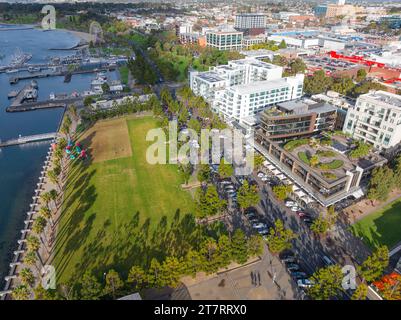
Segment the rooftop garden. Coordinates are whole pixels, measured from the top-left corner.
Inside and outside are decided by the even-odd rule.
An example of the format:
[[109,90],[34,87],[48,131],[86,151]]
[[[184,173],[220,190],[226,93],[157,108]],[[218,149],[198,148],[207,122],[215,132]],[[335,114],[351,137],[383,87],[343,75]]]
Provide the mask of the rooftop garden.
[[[310,166],[318,169],[325,170],[334,170],[342,167],[344,163],[344,161],[337,159],[335,159],[329,162],[320,162],[320,158],[318,152],[317,152],[313,155],[308,155],[307,152],[301,151],[302,152],[298,152],[298,156],[301,161]],[[336,156],[335,155],[335,153],[331,151],[327,151],[327,153],[331,152],[333,153],[330,157]],[[325,153],[326,155],[326,153],[325,149],[324,151],[323,149],[321,153]],[[327,155],[324,157],[328,157]]]
[[287,151],[291,152],[297,148],[298,147],[304,145],[309,144],[309,139],[300,139],[296,140],[292,140],[288,142],[284,145],[284,149]]

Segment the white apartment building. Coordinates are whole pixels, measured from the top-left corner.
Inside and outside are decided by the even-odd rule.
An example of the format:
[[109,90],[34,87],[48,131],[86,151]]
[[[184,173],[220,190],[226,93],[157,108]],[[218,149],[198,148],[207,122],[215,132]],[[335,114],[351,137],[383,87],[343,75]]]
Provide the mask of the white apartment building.
[[359,97],[354,107],[350,108],[346,117],[343,131],[350,134],[355,138],[374,145],[377,148],[383,150],[393,147],[401,142],[401,96],[391,93],[383,91],[372,91]]
[[266,15],[263,13],[240,13],[235,16],[235,28],[238,29],[252,29],[265,28],[266,26]]
[[211,104],[212,110],[222,115],[228,120],[237,120],[241,122],[243,118],[254,115],[263,110],[268,106],[281,102],[296,99],[302,97],[304,75],[300,74],[293,77],[282,78],[282,67],[260,61],[256,59],[249,58],[231,61],[227,65],[217,66],[206,72],[190,71],[190,86],[194,94],[202,96]]

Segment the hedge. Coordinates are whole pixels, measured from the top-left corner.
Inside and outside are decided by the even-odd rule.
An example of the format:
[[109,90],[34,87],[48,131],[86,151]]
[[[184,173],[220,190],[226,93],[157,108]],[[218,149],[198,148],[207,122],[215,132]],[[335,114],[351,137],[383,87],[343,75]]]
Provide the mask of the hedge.
[[337,169],[343,166],[344,162],[341,160],[340,160],[337,159],[327,163],[320,163],[316,166],[320,169],[327,170],[332,170]]

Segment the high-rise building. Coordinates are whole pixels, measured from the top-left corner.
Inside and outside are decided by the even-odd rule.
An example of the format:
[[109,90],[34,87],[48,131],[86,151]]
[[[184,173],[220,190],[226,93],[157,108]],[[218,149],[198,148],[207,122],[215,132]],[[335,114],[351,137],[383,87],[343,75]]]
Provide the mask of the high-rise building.
[[204,72],[190,71],[190,87],[195,94],[204,97],[211,105],[212,110],[222,115],[226,120],[236,120],[241,122],[242,119],[256,114],[262,111],[267,107],[274,104],[302,97],[304,74],[299,74],[293,77],[288,77],[282,78],[282,67],[263,62],[256,59],[249,58],[231,61],[227,65],[223,65],[215,67],[210,71]]
[[262,13],[241,13],[236,15],[235,20],[235,28],[240,30],[249,29],[262,29],[266,27],[266,15]]
[[393,147],[401,142],[401,96],[399,95],[383,91],[373,91],[362,95],[357,100],[355,106],[349,109],[345,121],[343,131],[350,134],[355,138],[371,144],[377,148],[383,150]]

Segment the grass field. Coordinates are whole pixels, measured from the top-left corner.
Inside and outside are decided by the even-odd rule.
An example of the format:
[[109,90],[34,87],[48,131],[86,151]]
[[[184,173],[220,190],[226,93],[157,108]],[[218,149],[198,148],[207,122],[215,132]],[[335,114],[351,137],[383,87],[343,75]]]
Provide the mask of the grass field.
[[150,117],[133,119],[111,120],[99,122],[83,135],[82,145],[89,148],[90,158],[84,162],[76,162],[70,171],[57,238],[54,262],[58,280],[62,282],[79,280],[85,270],[92,270],[100,279],[103,273],[113,268],[125,277],[131,265],[137,264],[146,267],[153,256],[162,260],[166,255],[183,252],[194,242],[195,226],[193,215],[193,201],[189,193],[180,188],[182,179],[175,165],[150,165],[145,160],[146,148],[150,143],[145,140],[147,131],[156,126],[156,120]]
[[401,241],[401,233],[400,229],[401,223],[401,199],[398,199],[385,207],[369,215],[351,226],[352,230],[356,236],[363,237],[364,242],[372,248],[374,248],[380,245],[387,245],[390,249],[399,242]]

